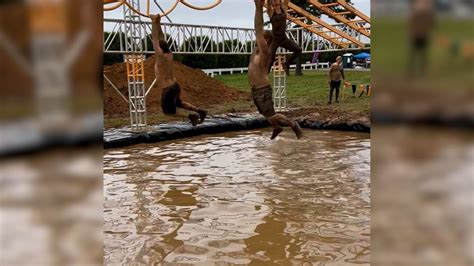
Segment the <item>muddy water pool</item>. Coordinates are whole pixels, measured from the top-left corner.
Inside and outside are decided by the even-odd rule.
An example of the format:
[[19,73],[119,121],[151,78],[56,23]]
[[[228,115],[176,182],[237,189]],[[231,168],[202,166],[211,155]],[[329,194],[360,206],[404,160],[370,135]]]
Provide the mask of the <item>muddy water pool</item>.
[[173,141],[106,150],[104,156],[104,263],[111,265],[132,263],[153,264],[255,264],[322,264],[326,265],[363,264],[370,262],[370,134],[348,132],[305,130],[305,138],[297,141],[288,129],[276,141],[270,141],[267,129],[204,136]]

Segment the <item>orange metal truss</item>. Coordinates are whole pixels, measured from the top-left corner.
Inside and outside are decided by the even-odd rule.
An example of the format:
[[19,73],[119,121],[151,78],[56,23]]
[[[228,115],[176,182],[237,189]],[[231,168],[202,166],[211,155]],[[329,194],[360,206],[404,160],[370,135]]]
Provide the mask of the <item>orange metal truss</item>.
[[144,55],[135,55],[126,55],[125,59],[127,71],[127,78],[129,91],[129,95],[130,115],[132,123],[135,127],[139,127],[146,126],[146,113],[145,90],[145,86]]
[[[294,23],[300,26],[333,43],[341,47],[347,48],[349,45],[354,44],[362,49],[365,45],[365,44],[353,37],[332,25],[313,15],[296,5],[290,2],[288,5],[289,10],[289,14],[288,19]],[[302,20],[308,19],[319,25],[323,27],[328,30],[319,30],[314,28],[313,25],[309,25]],[[297,17],[293,15],[297,15],[296,14],[304,17]]]
[[129,81],[132,82],[143,82],[144,80],[144,60],[143,55],[135,55],[131,54],[126,56],[127,76]]
[[[318,0],[307,0],[307,2],[311,4],[333,19],[350,27],[358,32],[363,35],[370,38],[370,18],[366,15],[361,12],[353,6],[349,4],[344,0],[336,0],[336,2],[325,4],[320,3]],[[337,12],[330,8],[335,6],[339,7],[345,11]],[[344,16],[349,14],[352,14],[356,16],[355,19],[350,20]],[[361,24],[368,24],[368,28]]]

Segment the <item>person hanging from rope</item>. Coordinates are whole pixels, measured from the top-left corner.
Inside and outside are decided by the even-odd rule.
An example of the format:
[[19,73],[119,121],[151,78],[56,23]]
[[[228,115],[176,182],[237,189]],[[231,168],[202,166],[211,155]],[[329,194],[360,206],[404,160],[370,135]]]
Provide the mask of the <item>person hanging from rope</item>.
[[267,0],[267,11],[270,21],[272,25],[272,29],[273,39],[271,45],[271,61],[270,65],[268,69],[268,73],[269,73],[274,62],[276,53],[278,48],[281,47],[293,52],[290,58],[286,62],[285,67],[285,71],[288,76],[289,74],[289,67],[302,53],[302,49],[294,41],[289,39],[286,34],[287,11],[289,0]]
[[162,89],[161,102],[161,107],[164,114],[168,116],[188,118],[194,127],[199,123],[203,123],[207,115],[207,111],[196,107],[189,103],[185,102],[180,99],[180,87],[173,73],[173,55],[164,37],[161,27],[161,19],[160,15],[150,15],[152,22],[152,40],[155,53],[155,73],[157,81],[157,86]]
[[272,88],[269,83],[269,78],[267,70],[270,63],[270,57],[272,52],[269,46],[272,38],[272,32],[263,30],[263,6],[266,0],[254,0],[256,8],[255,19],[254,18],[256,37],[256,48],[249,61],[248,74],[249,83],[252,88],[251,92],[253,100],[260,114],[266,117],[274,129],[271,138],[274,139],[283,131],[282,127],[285,126],[291,127],[295,133],[297,138],[301,138],[303,134],[301,129],[297,122],[292,121],[282,114],[277,114],[274,109],[273,97],[272,92]]

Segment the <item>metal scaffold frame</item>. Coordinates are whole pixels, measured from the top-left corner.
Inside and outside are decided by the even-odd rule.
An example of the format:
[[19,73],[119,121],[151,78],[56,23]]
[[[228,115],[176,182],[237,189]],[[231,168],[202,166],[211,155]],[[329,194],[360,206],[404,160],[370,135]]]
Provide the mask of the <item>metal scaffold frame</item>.
[[[294,4],[290,2],[289,5],[290,10],[288,18],[289,20],[297,25],[302,27],[322,38],[340,47],[345,48],[362,48],[366,45],[360,40],[360,35],[348,32],[335,25],[332,25],[313,15],[301,8]],[[306,20],[310,20],[317,25],[322,25],[319,27],[312,27],[308,24],[307,24]]]
[[[370,38],[371,34],[370,31],[371,25],[371,21],[369,17],[361,12],[352,5],[348,3],[344,0],[335,0],[335,2],[324,4],[321,3],[317,0],[307,0],[307,2],[323,12],[331,18],[340,23],[342,23],[363,35]],[[337,7],[343,10],[341,12],[337,12],[330,8],[332,7]],[[355,19],[350,19],[345,16],[347,15],[351,15],[355,16]]]
[[53,125],[63,123],[69,119],[70,113],[67,102],[71,90],[70,85],[69,70],[65,65],[62,60],[64,50],[67,49],[65,34],[50,34],[46,36],[43,34],[34,34],[32,40],[32,58],[34,63],[32,68],[33,72],[36,101],[37,108],[40,122],[46,125]]
[[[245,28],[214,26],[167,23],[162,23],[162,29],[173,53],[178,54],[243,54],[248,55],[252,54],[255,46],[255,29]],[[292,28],[287,31],[288,37],[294,40],[303,49],[303,53],[310,53],[327,51],[348,50],[361,50],[365,44],[362,40],[362,36],[357,31],[351,30],[344,24],[336,24],[331,27],[344,35],[353,39],[362,44],[361,46],[355,45],[342,45],[338,42],[332,41],[315,34],[315,32],[322,32],[325,28],[319,25],[311,25],[304,27]],[[154,54],[153,48],[147,44],[151,39],[151,22],[147,21],[135,21],[131,22],[143,30],[146,40],[147,41],[143,41],[144,47],[142,52],[127,51],[125,48],[126,39],[125,34],[125,24],[130,23],[122,19],[104,19],[104,25],[112,30],[104,42],[103,52],[107,54],[118,54],[135,53]],[[118,40],[119,47],[114,48],[112,44]],[[328,35],[328,38],[332,38],[332,35]]]
[[287,82],[285,70],[285,66],[286,58],[284,54],[277,54],[275,60],[273,67],[273,92],[274,108],[278,111],[282,111],[286,110],[287,106],[286,87]]
[[75,35],[73,41],[68,41],[67,28],[63,25],[67,24],[65,20],[66,5],[64,1],[33,1],[29,4],[29,8],[41,10],[37,12],[30,12],[29,17],[29,25],[32,33],[30,50],[31,58],[26,57],[15,47],[14,43],[4,32],[0,30],[0,49],[5,50],[17,66],[32,79],[34,86],[34,92],[35,108],[37,115],[38,121],[43,130],[52,130],[63,127],[70,119],[71,113],[69,100],[71,91],[71,67],[85,47],[90,39],[90,29],[86,28]]
[[128,100],[130,111],[131,126],[133,130],[140,130],[140,128],[147,125],[146,118],[146,105],[145,74],[143,62],[145,58],[143,54],[144,48],[143,41],[145,36],[143,28],[140,26],[141,16],[134,12],[133,8],[139,9],[140,7],[139,0],[130,0],[128,5],[123,5],[124,13],[124,26],[125,32],[124,44],[125,51],[124,56],[124,60],[126,64],[127,73],[128,95]]

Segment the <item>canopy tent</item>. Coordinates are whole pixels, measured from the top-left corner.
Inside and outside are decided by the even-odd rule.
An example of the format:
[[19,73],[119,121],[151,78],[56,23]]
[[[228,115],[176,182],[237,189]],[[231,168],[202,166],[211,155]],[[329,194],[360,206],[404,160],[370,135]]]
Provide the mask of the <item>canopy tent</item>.
[[363,52],[361,53],[360,53],[356,55],[353,56],[355,60],[356,59],[366,59],[371,57],[371,55],[367,53]]

